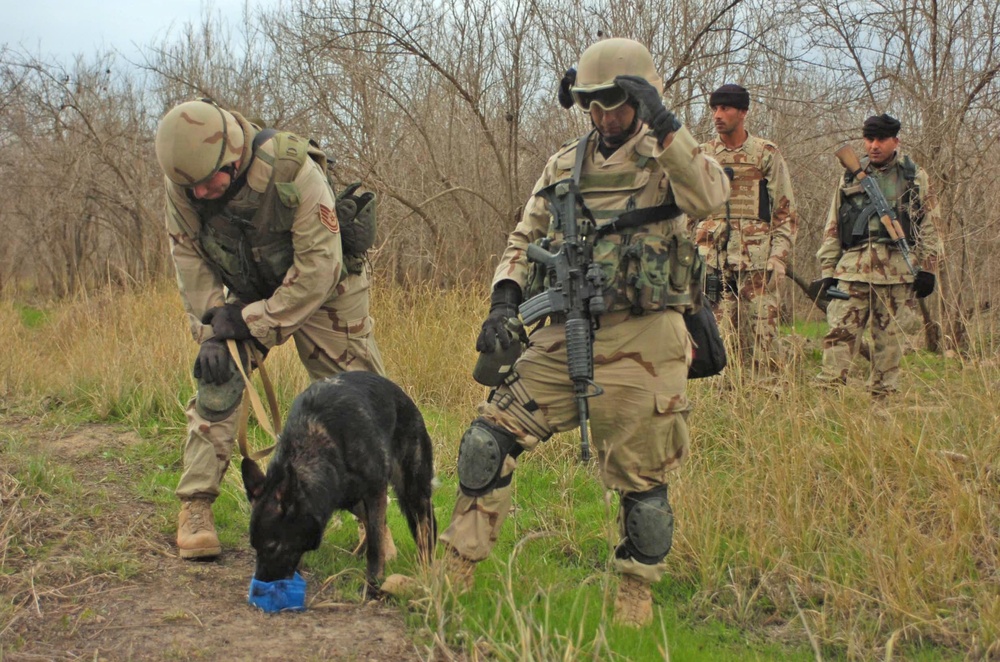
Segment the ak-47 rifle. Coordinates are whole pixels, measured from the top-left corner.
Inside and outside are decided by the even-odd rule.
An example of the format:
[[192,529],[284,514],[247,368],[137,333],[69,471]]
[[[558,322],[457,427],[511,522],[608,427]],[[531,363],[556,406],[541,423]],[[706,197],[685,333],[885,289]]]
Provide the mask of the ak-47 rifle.
[[842,165],[861,183],[890,238],[900,251],[911,274],[915,276],[919,271],[912,262],[910,255],[910,249],[904,231],[896,216],[895,210],[890,206],[876,181],[868,176],[861,167],[859,159],[850,145],[844,145],[834,153]]
[[[593,380],[593,331],[596,318],[606,311],[603,296],[604,275],[599,266],[593,262],[593,243],[596,236],[596,223],[583,201],[576,178],[560,180],[537,193],[548,201],[557,229],[562,232],[562,243],[554,254],[536,244],[529,244],[527,251],[528,260],[546,265],[548,289],[522,303],[518,310],[526,327],[547,316],[557,315],[565,319],[567,366],[577,400],[581,438],[581,460],[585,462],[590,460],[588,429],[589,410],[588,399],[604,392]],[[585,217],[577,220],[578,203]]]

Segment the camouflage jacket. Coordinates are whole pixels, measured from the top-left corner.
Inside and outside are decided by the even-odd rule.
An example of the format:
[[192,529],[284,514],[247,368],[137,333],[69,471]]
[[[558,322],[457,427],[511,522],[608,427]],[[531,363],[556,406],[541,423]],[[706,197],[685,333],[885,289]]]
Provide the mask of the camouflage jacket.
[[[909,283],[914,281],[902,255],[893,243],[877,238],[878,216],[873,216],[870,221],[873,226],[872,238],[845,250],[841,240],[839,222],[841,206],[847,197],[861,194],[860,184],[856,181],[846,182],[847,172],[841,176],[829,210],[824,230],[823,241],[817,253],[822,277],[834,277],[841,280],[883,285]],[[926,171],[918,166],[914,182],[917,191],[916,200],[911,204],[920,205],[910,216],[922,218],[912,230],[914,235],[911,247],[911,261],[918,268],[935,274],[943,251],[943,245],[937,231],[940,214],[936,197],[932,191]],[[901,155],[897,152],[896,156],[883,168],[874,168],[865,157],[861,160],[863,169],[877,181],[889,204],[895,206],[902,193],[898,172]]]
[[735,271],[764,270],[769,259],[787,264],[797,230],[797,217],[789,172],[784,159],[774,143],[748,134],[746,141],[737,149],[728,149],[718,137],[703,144],[702,149],[717,160],[721,166],[733,168],[734,173],[729,208],[728,231],[725,206],[713,215],[697,222],[695,230],[696,241],[709,267]]
[[[267,347],[284,342],[323,304],[348,291],[367,289],[367,275],[341,277],[343,258],[338,222],[334,210],[334,198],[326,175],[318,164],[308,158],[291,184],[298,197],[291,228],[291,241],[294,254],[292,266],[287,270],[281,283],[268,298],[246,302],[243,315],[253,335]],[[166,222],[179,288],[193,337],[199,343],[212,337],[212,327],[200,323],[203,312],[225,302],[226,295],[219,269],[205,253],[200,240],[202,221],[187,195],[187,190],[166,179]],[[258,148],[266,158],[252,158],[251,143],[258,130],[238,113],[233,113],[243,128],[246,138],[240,174],[246,174],[245,186],[257,193],[263,193],[272,186],[273,140],[266,141]]]
[[[660,238],[676,236],[687,238],[687,214],[703,216],[713,211],[724,203],[729,194],[728,181],[717,163],[704,155],[687,129],[683,127],[674,134],[671,144],[665,149],[661,148],[654,135],[644,127],[606,159],[596,148],[598,138],[595,134],[587,145],[580,181],[581,190],[587,205],[599,222],[620,214],[624,211],[658,206],[673,201],[682,213],[672,218],[647,224],[638,229],[634,234]],[[511,279],[524,289],[531,269],[526,253],[528,245],[546,236],[552,236],[551,217],[545,199],[535,194],[549,185],[572,175],[579,139],[574,139],[564,144],[548,161],[523,212],[521,220],[509,236],[508,243],[495,272],[493,284]],[[623,242],[622,235],[606,235],[608,244]]]

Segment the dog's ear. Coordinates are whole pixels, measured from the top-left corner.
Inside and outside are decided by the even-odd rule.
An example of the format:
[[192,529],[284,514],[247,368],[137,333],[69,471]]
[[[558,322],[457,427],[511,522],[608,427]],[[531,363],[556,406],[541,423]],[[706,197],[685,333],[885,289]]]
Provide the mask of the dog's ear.
[[262,495],[264,486],[265,478],[264,474],[256,462],[248,458],[244,458],[241,462],[241,472],[248,500],[252,504]]
[[283,467],[283,470],[276,475],[277,483],[273,493],[276,500],[284,517],[293,517],[296,515],[298,495],[298,477],[293,467],[290,465]]

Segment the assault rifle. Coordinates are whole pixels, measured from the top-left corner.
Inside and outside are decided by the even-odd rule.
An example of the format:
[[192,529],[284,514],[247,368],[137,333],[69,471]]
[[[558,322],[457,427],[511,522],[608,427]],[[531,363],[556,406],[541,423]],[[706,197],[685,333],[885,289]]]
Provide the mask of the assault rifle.
[[901,225],[896,217],[895,211],[888,203],[877,183],[861,167],[860,162],[850,145],[845,145],[834,153],[842,165],[857,178],[867,194],[891,240],[897,247],[902,255],[911,275],[915,276],[919,271],[912,262],[910,255],[910,248]]
[[[529,260],[545,265],[548,289],[520,304],[519,313],[526,327],[544,317],[556,315],[565,319],[567,366],[577,400],[581,439],[581,460],[585,462],[590,460],[588,428],[589,411],[588,398],[603,394],[603,389],[593,381],[593,334],[595,319],[606,310],[603,298],[604,275],[599,266],[593,262],[593,242],[596,235],[596,222],[583,201],[577,181],[571,178],[559,181],[538,192],[548,202],[556,227],[563,235],[559,249],[553,254],[538,244],[530,244],[526,253]],[[577,219],[577,204],[579,204],[585,218]]]

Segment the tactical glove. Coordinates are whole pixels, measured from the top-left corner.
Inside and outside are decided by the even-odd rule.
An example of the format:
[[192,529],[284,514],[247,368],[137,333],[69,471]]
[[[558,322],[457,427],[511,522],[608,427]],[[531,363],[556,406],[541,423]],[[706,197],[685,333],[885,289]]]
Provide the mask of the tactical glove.
[[615,84],[622,88],[633,99],[639,104],[638,114],[640,119],[652,129],[657,139],[661,143],[668,134],[675,132],[681,128],[681,124],[672,112],[668,111],[664,106],[659,92],[647,81],[639,76],[629,75],[620,75],[615,78]]
[[194,378],[209,384],[222,384],[229,380],[232,375],[232,365],[228,349],[224,340],[216,339],[211,339],[202,343],[194,365],[193,374]]
[[202,316],[202,323],[212,325],[215,339],[226,340],[224,339],[246,340],[251,339],[252,335],[242,315],[242,305],[231,303],[210,309]]
[[558,93],[558,99],[561,106],[566,109],[572,108],[575,102],[571,90],[576,81],[576,77],[577,73],[575,68],[570,67],[565,73],[560,82]]
[[822,300],[827,298],[827,291],[832,288],[837,284],[837,279],[833,277],[815,279],[810,285],[808,291],[813,298]]
[[932,294],[935,288],[936,278],[933,273],[921,270],[915,275],[913,283],[913,288],[916,298],[922,299]]
[[491,353],[497,350],[498,344],[500,349],[506,350],[510,345],[513,339],[511,334],[506,325],[507,320],[517,316],[522,297],[521,288],[511,280],[504,280],[497,284],[491,295],[491,306],[489,314],[483,324],[476,342],[476,350],[482,353]]
[[335,207],[337,215],[341,225],[349,222],[355,218],[361,210],[365,207],[375,198],[375,194],[371,192],[366,192],[356,196],[355,193],[361,186],[361,182],[356,182],[347,186],[341,193],[336,196]]

